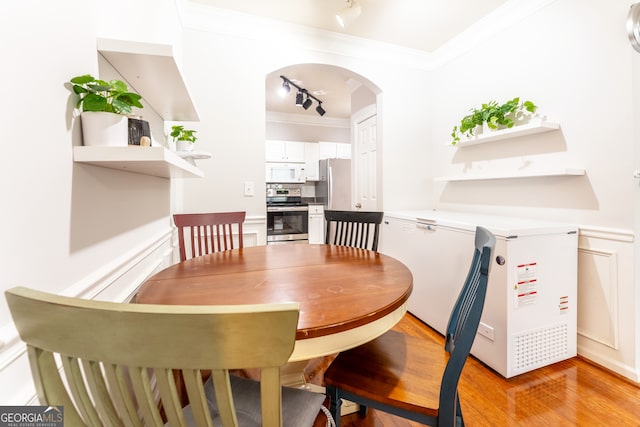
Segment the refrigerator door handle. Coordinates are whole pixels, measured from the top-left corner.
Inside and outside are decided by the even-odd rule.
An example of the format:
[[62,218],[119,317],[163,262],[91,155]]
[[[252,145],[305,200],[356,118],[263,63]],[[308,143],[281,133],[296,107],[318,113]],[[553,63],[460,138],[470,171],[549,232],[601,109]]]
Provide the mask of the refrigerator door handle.
[[332,201],[333,195],[333,168],[330,166],[328,166],[327,183],[327,207],[332,210],[333,205]]

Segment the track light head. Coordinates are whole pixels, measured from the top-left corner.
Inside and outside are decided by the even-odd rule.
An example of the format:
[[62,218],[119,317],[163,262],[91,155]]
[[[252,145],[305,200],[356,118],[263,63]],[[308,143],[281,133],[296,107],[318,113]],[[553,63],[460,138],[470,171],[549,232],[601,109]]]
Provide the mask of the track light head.
[[307,92],[306,96],[307,95],[305,100],[303,104],[302,103],[302,107],[306,110],[312,105],[312,101]]
[[360,16],[361,12],[361,7],[357,0],[347,0],[347,7],[345,8],[337,14],[336,13],[336,18],[340,26],[344,28]]
[[303,92],[300,90],[299,90],[296,95],[296,106],[302,106],[303,104]]
[[279,95],[283,97],[287,95],[290,91],[290,86],[288,81],[284,79],[283,80],[282,86],[281,86],[278,91]]
[[322,116],[327,112],[323,109],[321,101],[316,108],[316,112],[321,116]]

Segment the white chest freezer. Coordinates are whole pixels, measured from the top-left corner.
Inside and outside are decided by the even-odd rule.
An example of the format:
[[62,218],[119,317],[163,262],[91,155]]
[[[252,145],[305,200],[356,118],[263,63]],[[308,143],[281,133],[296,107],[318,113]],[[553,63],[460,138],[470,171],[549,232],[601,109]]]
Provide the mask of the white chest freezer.
[[577,343],[577,257],[578,227],[568,224],[442,211],[406,211],[386,213],[381,232],[379,251],[403,261],[412,271],[414,278],[414,289],[409,301],[409,311],[441,333],[445,330],[449,314],[466,276],[473,252],[474,233],[477,225],[487,228],[497,237],[481,323],[471,353],[480,360],[507,378],[575,356]]

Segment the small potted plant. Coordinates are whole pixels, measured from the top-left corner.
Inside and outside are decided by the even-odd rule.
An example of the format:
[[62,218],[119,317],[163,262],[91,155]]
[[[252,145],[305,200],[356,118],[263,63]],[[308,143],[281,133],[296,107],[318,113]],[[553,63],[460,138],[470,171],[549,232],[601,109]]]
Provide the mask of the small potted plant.
[[513,127],[518,122],[522,122],[529,118],[536,111],[537,107],[532,101],[525,101],[521,103],[518,96],[502,104],[498,104],[495,100],[485,104],[478,108],[471,109],[471,113],[461,119],[460,125],[454,126],[451,134],[453,146],[460,141],[462,136],[469,138],[481,131],[485,124],[488,129],[494,130]]
[[126,116],[132,112],[132,107],[143,108],[140,95],[129,91],[127,84],[119,80],[106,81],[97,79],[88,74],[71,78],[72,92],[80,97],[76,106],[81,112],[83,139],[84,145],[128,145],[128,120]]
[[183,125],[172,125],[170,136],[174,139],[173,140],[176,144],[177,151],[193,151],[193,145],[198,138],[194,135],[197,131],[189,129],[185,129]]

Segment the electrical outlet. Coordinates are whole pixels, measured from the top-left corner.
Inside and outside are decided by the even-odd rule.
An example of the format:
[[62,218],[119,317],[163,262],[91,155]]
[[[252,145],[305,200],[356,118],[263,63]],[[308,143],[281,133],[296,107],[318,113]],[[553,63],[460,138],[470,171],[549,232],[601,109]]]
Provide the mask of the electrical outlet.
[[254,182],[246,181],[245,180],[244,187],[244,196],[254,196]]
[[477,333],[484,336],[492,341],[494,340],[495,333],[494,332],[494,328],[482,322],[480,322]]

